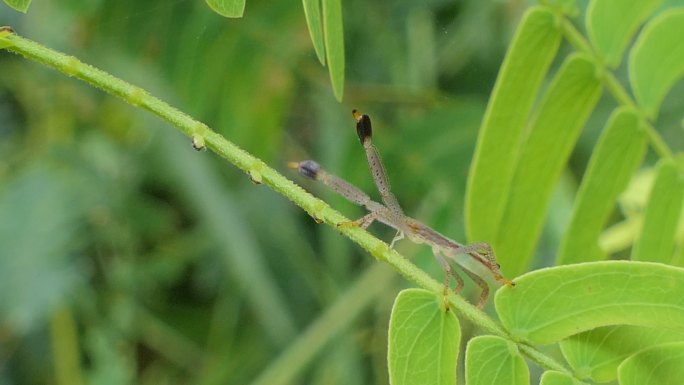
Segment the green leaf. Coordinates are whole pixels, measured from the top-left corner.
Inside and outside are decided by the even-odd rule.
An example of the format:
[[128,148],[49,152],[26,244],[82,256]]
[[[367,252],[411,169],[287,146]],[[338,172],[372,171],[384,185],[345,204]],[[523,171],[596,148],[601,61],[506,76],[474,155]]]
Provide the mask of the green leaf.
[[561,35],[555,15],[545,7],[533,7],[528,10],[522,20],[511,43],[499,73],[484,116],[467,185],[465,211],[469,241],[493,241],[499,229],[499,223],[504,210],[510,184],[513,176],[515,160],[518,156],[519,146],[526,123],[542,82],[557,51],[561,40]]
[[217,13],[225,17],[234,18],[240,18],[243,16],[245,7],[245,0],[205,0],[209,7]]
[[610,67],[614,68],[618,67],[626,47],[644,20],[661,4],[663,0],[645,0],[635,1],[613,0],[593,0],[589,5],[586,17],[587,32],[594,47]]
[[499,228],[498,236],[492,245],[498,256],[504,272],[510,275],[515,276],[525,271],[530,262],[546,216],[546,212],[555,186],[579,135],[589,115],[594,108],[601,94],[601,83],[596,76],[596,69],[592,61],[580,54],[573,54],[566,59],[551,83],[532,122],[527,139],[522,145],[521,153],[515,169],[513,181],[507,194],[508,200]]
[[655,182],[652,188],[644,216],[644,220],[641,233],[636,241],[632,251],[632,260],[668,263],[672,262],[675,242],[675,235],[684,197],[684,184],[679,176],[677,165],[671,161],[664,160],[659,163]]
[[684,243],[680,242],[675,253],[674,254],[671,264],[675,266],[684,267]]
[[452,385],[456,383],[456,365],[460,341],[460,326],[458,320],[451,311],[445,311],[441,303],[441,297],[431,292],[419,289],[409,289],[403,291],[397,296],[392,311],[389,328],[389,344],[388,359],[390,383],[394,385],[409,385],[413,384],[430,385]]
[[344,85],[345,58],[344,47],[343,25],[341,0],[323,0],[323,22],[326,54],[333,91],[337,100],[341,101],[343,97]]
[[619,325],[602,327],[575,335],[561,342],[560,346],[564,356],[576,374],[582,378],[590,378],[596,382],[602,383],[612,381],[617,378],[617,369],[619,364],[630,355],[642,349],[667,342],[684,341],[684,331],[660,328],[650,328],[637,326]]
[[558,261],[563,264],[605,259],[606,255],[600,248],[598,242],[602,230],[615,205],[619,193],[625,189],[632,175],[643,159],[646,147],[646,138],[642,129],[638,115],[632,110],[625,108],[619,108],[611,115],[590,159],[588,167],[579,189],[569,226],[559,248]]
[[303,6],[308,29],[318,59],[322,65],[325,65],[325,49],[323,31],[323,22],[322,20],[320,0],[303,0]]
[[619,369],[618,374],[619,381],[621,385],[680,385],[684,376],[684,343],[678,342],[679,343],[666,344],[642,351],[632,356],[623,362]]
[[648,116],[652,118],[656,118],[661,103],[664,97],[670,89],[684,74],[684,46],[681,42],[681,38],[684,34],[684,9],[678,8],[664,12],[649,22],[641,32],[630,54],[629,63],[629,77],[638,105],[642,107]]
[[5,3],[12,8],[23,13],[26,13],[29,7],[32,0],[4,0]]
[[516,278],[516,287],[502,287],[496,294],[495,303],[502,323],[517,340],[541,344],[553,343],[583,331],[602,326],[623,324],[670,328],[680,330],[684,329],[684,275],[684,269],[653,263],[626,261],[603,261],[541,269]]
[[521,384],[528,385],[530,381],[529,374],[529,370],[524,360],[520,354],[515,344],[498,336],[479,336],[470,340],[467,344],[465,365],[466,375],[466,383],[469,385],[490,385],[503,384],[512,385]]
[[545,371],[540,380],[540,385],[584,385],[584,383],[566,374],[560,372],[554,371]]

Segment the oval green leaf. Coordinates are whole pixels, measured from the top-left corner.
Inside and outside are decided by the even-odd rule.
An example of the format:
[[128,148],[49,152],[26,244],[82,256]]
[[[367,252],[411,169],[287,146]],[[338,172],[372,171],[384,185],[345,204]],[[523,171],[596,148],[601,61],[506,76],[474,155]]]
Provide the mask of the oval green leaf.
[[638,326],[619,325],[598,328],[572,336],[565,340],[561,341],[560,346],[564,356],[577,375],[582,378],[590,378],[594,381],[600,383],[610,382],[617,378],[617,367],[624,359],[638,351],[652,346],[675,341],[684,341],[684,331],[660,328],[650,328]]
[[632,175],[643,159],[646,147],[646,137],[640,125],[640,119],[634,111],[626,108],[619,108],[610,117],[603,132],[596,145],[578,192],[569,226],[561,242],[558,255],[559,264],[565,264],[605,259],[606,255],[599,246],[599,238],[602,230],[615,205],[618,196],[626,187]]
[[209,7],[217,13],[225,17],[234,18],[240,18],[243,16],[245,7],[245,0],[205,0]]
[[25,13],[26,13],[29,7],[32,0],[4,0],[5,3],[10,7],[20,12]]
[[564,373],[556,371],[545,371],[540,380],[540,385],[585,385],[585,383],[578,380]]
[[307,25],[314,48],[319,61],[323,65],[325,65],[325,49],[323,31],[323,24],[321,12],[320,0],[303,0],[303,6]]
[[520,354],[515,344],[498,336],[479,336],[470,340],[467,346],[466,353],[465,367],[466,373],[466,383],[469,385],[496,385],[500,384],[521,385],[528,385],[530,381],[529,376],[529,370],[524,360]]
[[564,373],[558,372],[554,370],[549,370],[544,373],[539,381],[539,385],[588,385],[588,384],[568,375]]
[[640,34],[630,54],[629,63],[629,78],[637,101],[649,117],[653,118],[657,116],[660,105],[664,97],[674,84],[678,80],[684,75],[684,44],[681,44],[681,39],[684,34],[684,9],[676,8],[662,13],[647,24]]
[[684,343],[680,342],[678,343],[666,344],[642,351],[625,360],[619,368],[618,375],[619,381],[621,385],[681,385],[684,378]]
[[458,320],[451,311],[445,311],[441,303],[441,297],[432,292],[420,289],[410,289],[400,292],[395,301],[390,318],[388,360],[390,383],[394,385],[452,385],[456,383],[456,366],[460,341],[460,326]]
[[642,23],[664,0],[644,0],[636,1],[614,0],[592,0],[588,7],[586,18],[587,31],[592,44],[596,50],[610,67],[615,68],[619,66],[625,49]]
[[677,165],[671,161],[664,160],[659,163],[654,184],[652,188],[646,208],[641,233],[637,239],[632,251],[632,260],[670,263],[673,259],[676,231],[684,197],[684,184],[679,176]]
[[541,269],[516,278],[516,287],[503,287],[496,293],[495,304],[502,323],[517,340],[540,344],[554,343],[577,333],[608,325],[635,325],[670,328],[680,330],[684,329],[684,281],[684,269],[655,263],[624,261],[603,261]]
[[341,0],[323,0],[323,20],[325,48],[329,72],[330,77],[334,94],[337,100],[341,101],[343,97],[344,85],[345,59]]
[[591,60],[580,54],[572,54],[565,61],[554,78],[543,98],[533,120],[526,140],[522,145],[520,156],[516,166],[513,181],[507,192],[508,200],[499,228],[499,233],[492,245],[499,258],[503,271],[513,277],[526,270],[530,262],[542,228],[552,193],[579,135],[601,94],[601,83],[596,75],[596,68]]
[[558,49],[562,37],[554,14],[546,8],[534,7],[527,11],[513,38],[499,73],[483,119],[467,185],[465,209],[468,237],[472,241],[490,241],[495,239],[513,174],[514,161],[517,157],[522,134],[540,86]]

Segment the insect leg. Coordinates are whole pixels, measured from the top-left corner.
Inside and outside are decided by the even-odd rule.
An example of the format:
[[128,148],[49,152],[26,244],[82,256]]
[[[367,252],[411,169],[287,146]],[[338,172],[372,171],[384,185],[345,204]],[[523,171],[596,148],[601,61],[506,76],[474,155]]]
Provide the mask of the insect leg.
[[481,288],[481,293],[477,304],[477,308],[482,309],[486,303],[487,299],[489,295],[489,287],[485,281],[479,276],[468,269],[458,264],[457,264],[462,271]]
[[393,248],[395,243],[400,240],[404,239],[405,237],[404,233],[401,231],[397,231],[397,232],[391,242],[390,247],[391,248]]
[[443,299],[445,308],[448,309],[448,293],[450,286],[449,281],[452,276],[456,282],[456,286],[454,289],[454,294],[459,295],[462,290],[464,286],[464,282],[461,276],[457,274],[449,263],[439,252],[439,251],[433,248],[433,253],[436,259],[443,269],[445,273]]
[[480,243],[473,243],[459,247],[457,251],[460,254],[467,254],[471,256],[491,271],[496,281],[509,286],[515,286],[514,282],[505,278],[501,272],[500,267],[496,259],[496,256],[491,246],[487,243],[482,242]]
[[356,110],[353,110],[352,113],[357,122],[357,134],[366,154],[369,167],[375,184],[382,198],[383,203],[389,209],[390,213],[398,218],[404,217],[404,214],[396,198],[390,189],[390,185],[384,165],[377,149],[372,143],[372,127],[370,117],[362,114]]

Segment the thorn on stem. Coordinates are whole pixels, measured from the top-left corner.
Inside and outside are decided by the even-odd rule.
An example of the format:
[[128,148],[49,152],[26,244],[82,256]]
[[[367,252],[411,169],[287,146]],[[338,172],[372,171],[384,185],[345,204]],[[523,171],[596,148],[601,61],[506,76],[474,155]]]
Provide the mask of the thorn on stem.
[[246,174],[248,174],[250,181],[255,185],[259,185],[263,183],[262,177],[261,173],[255,170],[251,170]]
[[203,137],[199,135],[196,134],[192,136],[192,141],[191,143],[193,148],[198,151],[202,151],[206,150],[206,145]]

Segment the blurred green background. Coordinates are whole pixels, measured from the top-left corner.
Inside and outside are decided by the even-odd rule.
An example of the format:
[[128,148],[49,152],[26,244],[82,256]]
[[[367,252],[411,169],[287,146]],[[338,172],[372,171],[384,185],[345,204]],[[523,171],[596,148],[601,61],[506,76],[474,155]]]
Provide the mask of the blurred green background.
[[[307,214],[265,186],[253,185],[248,177],[212,153],[193,151],[189,140],[173,127],[96,89],[40,65],[4,51],[0,53],[0,384],[246,384],[250,383],[387,384],[386,331],[392,299],[406,283],[328,226],[318,226]],[[35,0],[26,16],[0,5],[0,25],[11,25],[22,35],[69,54],[143,88],[183,110],[301,184],[353,219],[363,211],[285,168],[286,162],[310,158],[377,197],[349,111],[354,107],[374,117],[375,143],[383,154],[394,190],[406,212],[455,239],[463,239],[463,189],[484,108],[515,25],[528,4],[524,1],[343,1],[347,74],[343,104],[334,100],[326,69],[320,66],[313,51],[300,1],[248,1],[243,19],[223,19],[199,0],[77,0],[61,1]],[[578,182],[599,131],[614,101],[604,100],[585,130],[558,191],[539,253],[539,266],[552,257]],[[442,280],[429,249],[403,241],[398,250]],[[388,241],[394,233],[375,224],[370,230]],[[676,124],[662,134],[669,140],[678,137]],[[465,324],[464,339],[476,331]],[[669,108],[666,104],[660,119],[667,121]]]

